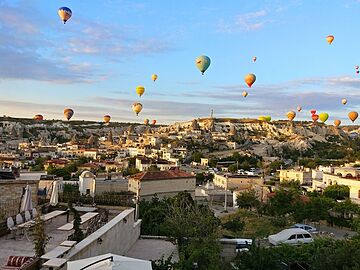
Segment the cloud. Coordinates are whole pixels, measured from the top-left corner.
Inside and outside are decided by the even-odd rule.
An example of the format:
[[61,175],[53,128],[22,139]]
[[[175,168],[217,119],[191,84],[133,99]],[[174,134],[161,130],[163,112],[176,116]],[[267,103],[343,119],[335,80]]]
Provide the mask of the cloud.
[[230,22],[225,22],[224,20],[220,20],[218,24],[218,30],[221,32],[231,33],[241,31],[239,32],[244,32],[258,30],[264,27],[264,26],[267,21],[265,17],[268,15],[266,10],[260,10],[259,11],[251,12],[238,15],[229,23]]

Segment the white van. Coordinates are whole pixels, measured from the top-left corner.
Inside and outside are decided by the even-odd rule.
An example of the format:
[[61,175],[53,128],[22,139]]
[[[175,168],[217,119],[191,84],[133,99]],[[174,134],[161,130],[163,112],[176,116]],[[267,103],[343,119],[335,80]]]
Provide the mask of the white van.
[[313,242],[313,239],[310,233],[303,229],[297,228],[289,228],[291,229],[286,229],[276,234],[272,235],[269,236],[268,239],[271,244],[275,246],[282,244],[297,245],[304,243],[309,243]]

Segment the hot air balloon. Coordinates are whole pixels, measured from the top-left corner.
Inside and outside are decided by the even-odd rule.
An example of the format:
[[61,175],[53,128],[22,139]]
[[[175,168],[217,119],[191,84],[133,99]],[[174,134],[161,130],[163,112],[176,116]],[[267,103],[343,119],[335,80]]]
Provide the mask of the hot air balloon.
[[258,57],[253,56],[255,57],[252,58],[253,62],[256,62],[257,58]]
[[356,70],[356,74],[359,74],[360,72],[359,70]]
[[326,39],[329,45],[332,44],[333,40],[334,40],[334,36],[332,35],[330,35],[326,37]]
[[150,124],[155,125],[157,121],[156,120],[152,120],[152,123]]
[[319,115],[315,114],[312,115],[312,119],[315,123],[319,118]]
[[152,74],[152,76],[151,77],[154,82],[157,80],[158,76],[157,74]]
[[349,119],[353,122],[355,122],[355,121],[358,117],[358,113],[354,111],[350,112],[348,115]]
[[139,96],[140,97],[144,94],[145,90],[145,88],[144,87],[140,85],[141,86],[137,86],[136,88],[136,92]]
[[316,113],[316,110],[314,109],[312,110],[310,110],[310,112],[312,115]]
[[342,99],[341,101],[343,105],[347,104],[347,99],[343,98],[345,99]]
[[337,127],[339,127],[341,123],[341,120],[336,119],[335,121],[334,119],[334,125]]
[[149,123],[149,119],[145,119],[144,122],[145,125],[148,125]]
[[70,120],[74,114],[74,111],[72,109],[68,108],[67,108],[65,109],[64,110],[64,115],[67,120]]
[[301,112],[302,111],[302,107],[300,106],[298,106],[297,109],[298,112]]
[[64,24],[71,18],[72,14],[72,12],[70,8],[66,7],[60,7],[58,10],[58,14],[61,19],[62,20]]
[[204,73],[208,68],[210,65],[211,61],[209,57],[204,55],[200,55],[202,56],[197,57],[195,61],[195,63],[197,67],[200,71],[202,74],[203,76],[204,74]]
[[136,114],[137,115],[141,112],[143,107],[141,103],[135,103],[132,105],[132,109]]
[[243,97],[247,97],[248,96],[248,92],[247,91],[243,91],[242,94]]
[[266,121],[266,117],[262,115],[258,117],[258,120],[261,121]]
[[33,119],[37,121],[42,121],[43,120],[43,116],[40,114],[36,114],[38,115],[35,115]]
[[296,113],[293,111],[288,111],[290,112],[286,112],[288,113],[286,114],[288,119],[291,121],[293,121],[296,116]]
[[247,74],[244,78],[245,83],[249,86],[250,89],[251,87],[256,80],[256,76],[255,75],[250,73],[251,74]]
[[111,116],[109,115],[105,115],[104,117],[103,115],[103,121],[106,123],[104,124],[108,124],[110,121],[111,120]]
[[329,114],[327,113],[320,113],[319,116],[320,121],[324,123],[328,120],[329,116]]
[[272,118],[270,117],[272,116],[265,116],[265,120],[266,122],[270,122]]

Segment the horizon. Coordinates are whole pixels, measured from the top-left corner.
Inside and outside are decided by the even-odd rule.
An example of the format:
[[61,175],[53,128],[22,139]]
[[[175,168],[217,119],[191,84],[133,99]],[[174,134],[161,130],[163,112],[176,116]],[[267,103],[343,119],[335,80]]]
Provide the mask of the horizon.
[[[359,54],[356,49],[360,38],[355,34],[360,8],[360,1],[348,0],[338,3],[321,1],[316,4],[298,0],[288,1],[254,1],[250,3],[240,3],[234,0],[223,3],[212,1],[206,3],[149,1],[93,1],[89,4],[71,0],[61,3],[45,2],[38,0],[0,0],[3,14],[0,18],[2,33],[0,49],[0,71],[1,115],[31,118],[36,114],[42,114],[45,119],[63,119],[63,108],[69,107],[75,110],[74,121],[100,121],[105,114],[109,114],[114,122],[142,122],[145,118],[156,119],[159,125],[199,118],[209,117],[212,108],[216,118],[257,118],[261,115],[271,115],[274,120],[286,120],[285,114],[300,105],[304,110],[295,117],[297,121],[311,121],[309,110],[314,108],[330,115],[327,124],[332,124],[334,119],[340,119],[344,125],[353,125],[347,118],[348,111],[359,111],[360,95],[356,92],[360,87],[360,81],[355,72],[356,59]],[[203,54],[209,56],[213,62],[202,77],[195,65],[195,58]],[[72,9],[72,17],[64,26],[56,12],[61,5]],[[258,78],[252,88],[247,87],[242,77],[253,72]],[[130,107],[135,102],[141,102],[144,108],[137,118]],[[140,99],[134,92],[137,85],[145,85],[145,93]],[[333,43],[328,45],[325,38],[329,35],[335,35]],[[155,83],[150,78],[154,72],[160,76]],[[345,106],[341,104],[341,98],[347,98],[348,102]],[[241,94],[244,90],[250,93],[245,99]],[[255,55],[258,61],[251,61]]]

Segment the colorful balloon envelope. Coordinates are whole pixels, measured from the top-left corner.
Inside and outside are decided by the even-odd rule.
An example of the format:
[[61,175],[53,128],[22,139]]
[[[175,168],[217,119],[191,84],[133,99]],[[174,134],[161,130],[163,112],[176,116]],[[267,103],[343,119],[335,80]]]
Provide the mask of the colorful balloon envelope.
[[143,107],[141,103],[135,103],[132,105],[132,109],[136,114],[137,115],[142,111]]
[[257,58],[258,57],[254,57],[252,58],[253,62],[256,62]]
[[204,76],[205,71],[209,68],[211,61],[209,57],[204,55],[200,55],[202,56],[197,57],[195,61],[195,63],[197,67]]
[[148,125],[149,123],[149,119],[145,119],[144,122],[145,125]]
[[142,86],[137,86],[136,88],[136,92],[139,96],[140,97],[144,94],[145,90],[146,89]]
[[288,119],[291,121],[293,121],[295,119],[296,115],[297,114],[293,111],[288,111],[290,112],[286,112],[288,113],[286,114]]
[[313,114],[311,115],[316,114],[316,110],[312,109],[314,110],[310,110],[310,113]]
[[157,121],[156,120],[152,120],[152,125],[155,125]]
[[266,121],[266,117],[264,116],[259,116],[258,119],[260,121]]
[[72,12],[70,8],[66,7],[62,7],[58,9],[58,14],[61,19],[62,20],[64,24],[71,18],[72,14]]
[[350,112],[348,115],[349,119],[353,122],[355,122],[355,121],[358,117],[358,113],[354,111]]
[[334,40],[334,36],[332,35],[330,35],[326,37],[326,39],[329,45],[332,44],[333,40]]
[[345,105],[347,104],[347,98],[346,100],[345,98],[341,100],[342,104]]
[[319,116],[320,121],[324,123],[328,120],[329,116],[329,114],[327,113],[320,113]]
[[38,121],[42,121],[43,120],[43,116],[40,114],[38,114],[34,116],[34,120]]
[[64,115],[67,120],[70,120],[74,114],[74,111],[72,109],[68,108],[67,108],[65,109],[64,110]]
[[312,115],[312,119],[315,123],[319,118],[319,115],[315,114]]
[[302,111],[302,107],[300,106],[298,106],[297,109],[298,112],[301,112]]
[[341,120],[336,119],[335,121],[334,119],[334,125],[337,127],[339,127],[341,123]]
[[103,121],[107,124],[110,122],[111,118],[111,116],[110,115],[106,115],[103,117]]
[[248,96],[248,92],[247,91],[243,91],[242,94],[243,97],[247,97]]
[[157,74],[152,74],[152,76],[151,77],[154,82],[157,80],[158,76]]
[[272,118],[270,117],[272,116],[265,116],[265,118],[266,122],[270,122]]
[[255,75],[250,73],[251,74],[247,74],[244,78],[245,83],[247,84],[250,89],[251,87],[254,83],[256,81],[256,77]]

